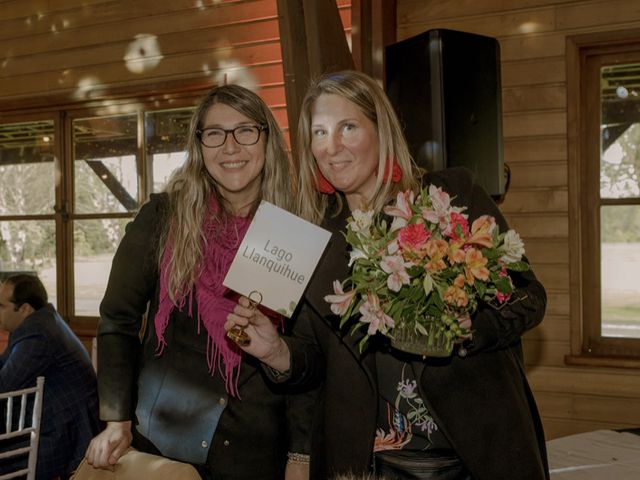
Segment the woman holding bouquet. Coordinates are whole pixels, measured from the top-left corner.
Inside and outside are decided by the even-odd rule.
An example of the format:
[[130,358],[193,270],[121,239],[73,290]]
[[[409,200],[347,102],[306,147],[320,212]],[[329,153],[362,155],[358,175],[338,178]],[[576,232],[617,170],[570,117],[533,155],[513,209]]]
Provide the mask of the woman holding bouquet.
[[[304,455],[311,421],[303,396],[289,397],[287,386],[274,386],[265,378],[261,368],[225,336],[224,323],[236,304],[236,295],[221,284],[262,198],[284,208],[290,207],[291,182],[283,136],[267,104],[251,90],[235,85],[224,85],[211,89],[195,110],[189,127],[186,163],[173,174],[164,193],[152,196],[129,226],[115,256],[105,296],[101,304],[98,336],[100,416],[107,424],[106,429],[92,440],[85,457],[95,467],[112,469],[128,447],[194,464],[205,479],[245,479],[249,480],[302,479],[308,476],[308,466],[300,463],[287,465],[287,451]],[[140,340],[144,316],[148,319]]]
[[[411,215],[408,205],[428,185],[433,208],[424,212],[424,219],[434,215],[451,237],[462,236],[460,255],[473,257],[481,248],[471,248],[472,237],[489,232],[491,222],[504,233],[508,227],[498,208],[466,169],[452,169],[422,176],[411,160],[398,120],[386,96],[376,82],[362,73],[348,71],[322,76],[310,88],[303,103],[299,125],[300,175],[298,214],[334,232],[327,253],[313,276],[300,309],[293,338],[281,338],[273,326],[242,297],[224,328],[244,326],[253,342],[245,349],[266,364],[276,382],[321,385],[312,441],[312,478],[323,479],[349,472],[364,474],[372,469],[388,478],[434,479],[543,479],[549,477],[542,425],[523,369],[521,335],[541,322],[546,304],[546,293],[531,270],[510,273],[510,293],[498,307],[480,300],[470,318],[458,318],[459,342],[447,358],[414,356],[392,347],[387,336],[374,333],[393,333],[394,319],[387,315],[374,291],[350,312],[369,328],[364,332],[339,322],[353,303],[355,290],[344,292],[342,282],[363,256],[373,258],[380,252],[349,250],[348,243],[353,231],[364,231],[386,211],[392,229],[401,227]],[[391,261],[391,252],[414,245],[415,258],[429,257],[429,269],[445,258],[421,248],[425,241],[409,236],[389,245],[384,268],[390,290],[401,295],[410,282],[410,262]],[[482,264],[467,269],[471,285],[482,276]],[[361,343],[366,334],[371,336],[366,344]]]

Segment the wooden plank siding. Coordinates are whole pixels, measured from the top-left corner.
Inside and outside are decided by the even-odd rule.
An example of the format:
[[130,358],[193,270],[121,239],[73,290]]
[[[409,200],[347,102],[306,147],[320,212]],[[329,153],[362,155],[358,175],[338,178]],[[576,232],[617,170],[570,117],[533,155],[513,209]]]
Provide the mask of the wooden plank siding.
[[[123,1],[93,1],[78,2],[48,2],[20,1],[3,3],[0,18],[0,109],[3,103],[20,106],[20,100],[41,96],[44,106],[49,96],[75,103],[96,96],[107,96],[115,87],[157,84],[161,82],[181,82],[197,84],[200,88],[226,80],[231,82],[239,78],[258,89],[268,86],[283,86],[276,1],[261,0],[207,3],[182,0],[171,2],[153,2],[149,0]],[[158,53],[139,50],[139,54],[147,58],[154,55],[159,62],[139,73],[128,68],[125,59],[127,51],[138,35],[153,35],[157,39]],[[23,8],[25,4],[37,4],[37,7]]]
[[570,286],[569,191],[567,143],[567,109],[566,36],[578,34],[621,30],[640,27],[640,3],[635,0],[513,0],[397,0],[397,39],[401,40],[433,28],[448,28],[496,37],[501,44],[504,156],[512,171],[511,188],[501,208],[510,223],[523,236],[529,257],[537,274],[547,289],[549,303],[543,324],[524,336],[525,359],[528,375],[537,398],[548,439],[600,428],[620,428],[640,425],[640,373],[639,369],[570,366],[565,363],[565,355],[570,353],[570,327],[573,313],[570,307]]
[[[182,84],[201,88],[221,82],[242,82],[262,93],[266,87],[281,91],[277,94],[278,102],[269,105],[285,110],[277,5],[275,0],[225,0],[215,2],[186,0],[159,2],[152,0],[85,0],[81,1],[63,0],[11,0],[0,3],[0,110],[20,110],[22,100],[28,106],[45,106],[55,97],[55,104],[73,103],[96,97],[107,97],[116,88],[127,87]],[[140,72],[128,67],[124,56],[139,35],[153,35],[159,52],[146,52],[143,45],[138,53],[145,58],[154,57],[158,62]],[[350,32],[350,0],[338,0],[338,4],[345,31]],[[287,128],[286,114],[277,113],[282,127]]]

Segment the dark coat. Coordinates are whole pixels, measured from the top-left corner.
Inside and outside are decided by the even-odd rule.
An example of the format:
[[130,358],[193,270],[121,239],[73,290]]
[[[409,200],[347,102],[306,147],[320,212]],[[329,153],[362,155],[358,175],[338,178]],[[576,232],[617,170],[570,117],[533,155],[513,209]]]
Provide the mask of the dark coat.
[[[412,363],[422,397],[434,419],[475,480],[524,479],[538,480],[549,478],[543,430],[532,393],[525,377],[520,338],[523,333],[542,321],[546,303],[546,293],[531,271],[514,277],[517,294],[526,298],[498,311],[483,305],[473,319],[474,343],[465,359],[455,354],[447,359],[416,358]],[[300,384],[325,381],[315,422],[312,445],[312,478],[326,479],[337,473],[368,471],[371,465],[377,415],[378,395],[375,357],[370,348],[360,355],[357,344],[364,333],[351,335],[338,327],[339,318],[333,315],[323,297],[332,293],[332,280],[344,280],[349,275],[347,245],[343,235],[349,213],[346,207],[341,215],[327,220],[324,226],[334,233],[328,251],[312,279],[306,294],[293,338],[287,340],[292,354],[291,381]],[[483,214],[493,214],[502,232],[507,230],[506,222],[489,196],[473,182],[472,173],[465,169],[452,169],[444,172],[428,175],[425,182],[441,186],[451,195],[455,206],[468,206],[469,222]]]
[[45,377],[43,407],[37,465],[37,479],[47,479],[72,473],[83,458],[90,441],[99,431],[97,386],[95,373],[86,349],[50,303],[25,318],[18,328],[11,334],[8,348],[0,360],[0,392],[6,392],[35,386],[37,376]]
[[[239,399],[226,394],[223,380],[218,372],[210,373],[206,361],[207,333],[203,326],[199,335],[196,319],[191,316],[186,311],[173,311],[164,335],[167,345],[160,356],[156,349],[157,343],[153,319],[157,308],[159,284],[156,254],[159,228],[165,220],[169,197],[163,195],[153,195],[130,224],[114,258],[108,286],[100,308],[101,316],[98,335],[100,411],[102,419],[108,421],[134,420],[134,447],[153,453],[162,452],[165,456],[190,461],[194,463],[208,463],[207,474],[216,479],[282,479],[287,451],[306,452],[311,414],[303,404],[298,410],[292,404],[287,390],[268,381],[258,363],[251,357],[244,357],[239,380]],[[150,303],[147,327],[141,344],[139,334],[148,303]]]

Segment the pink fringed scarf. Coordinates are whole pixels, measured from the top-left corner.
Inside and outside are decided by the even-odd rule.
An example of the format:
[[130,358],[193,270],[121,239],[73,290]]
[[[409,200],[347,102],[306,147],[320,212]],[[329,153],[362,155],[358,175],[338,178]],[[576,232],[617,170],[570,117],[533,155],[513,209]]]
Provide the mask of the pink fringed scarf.
[[176,308],[183,309],[188,299],[188,313],[193,316],[193,290],[195,286],[195,297],[198,313],[198,334],[200,334],[200,325],[203,324],[208,334],[206,359],[212,376],[217,370],[224,379],[227,392],[233,396],[238,396],[238,382],[242,357],[242,352],[234,343],[227,339],[223,326],[228,314],[232,312],[237,302],[238,295],[222,285],[223,280],[251,222],[251,218],[231,217],[221,220],[217,218],[220,207],[212,195],[203,227],[203,232],[208,241],[204,254],[202,266],[193,286],[187,291],[179,293],[175,306],[168,295],[168,278],[171,268],[172,243],[170,234],[165,247],[160,268],[160,291],[158,308],[154,321],[156,331],[158,355],[161,355],[167,343],[164,338],[164,333],[168,324],[171,312]]

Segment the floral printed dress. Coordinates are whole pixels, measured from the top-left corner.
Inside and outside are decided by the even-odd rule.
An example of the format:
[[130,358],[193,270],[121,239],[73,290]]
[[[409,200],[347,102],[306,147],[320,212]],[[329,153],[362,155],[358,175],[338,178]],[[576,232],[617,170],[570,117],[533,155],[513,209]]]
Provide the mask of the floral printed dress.
[[378,416],[374,452],[380,452],[388,450],[410,450],[419,451],[435,449],[451,449],[451,446],[435,422],[417,388],[417,383],[411,364],[404,361],[393,351],[380,351],[376,356],[377,371],[379,388],[379,399]]

